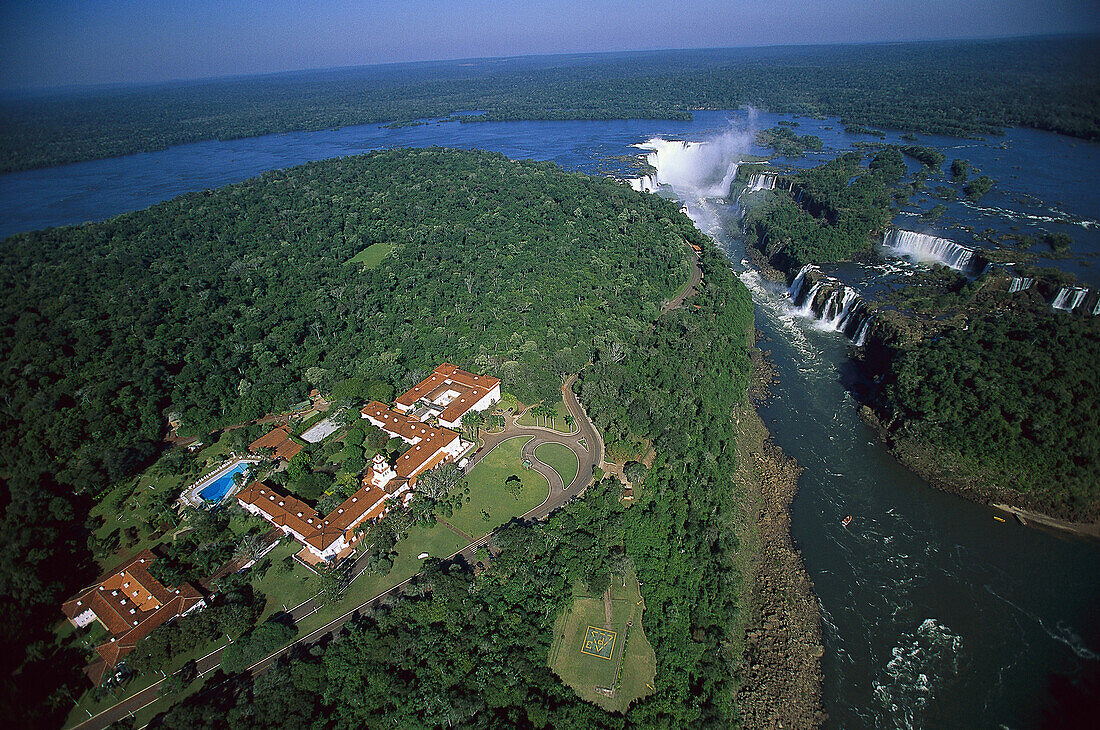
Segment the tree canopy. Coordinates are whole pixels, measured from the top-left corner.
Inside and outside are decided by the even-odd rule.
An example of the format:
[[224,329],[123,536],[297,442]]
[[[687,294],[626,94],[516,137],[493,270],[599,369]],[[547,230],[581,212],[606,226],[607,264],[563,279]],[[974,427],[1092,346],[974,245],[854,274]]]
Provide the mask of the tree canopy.
[[[145,466],[163,447],[169,413],[181,413],[184,431],[197,433],[284,409],[305,399],[311,388],[344,383],[344,397],[381,396],[409,387],[443,360],[502,377],[505,387],[530,402],[559,394],[561,367],[577,370],[599,352],[632,339],[656,318],[660,303],[688,278],[686,241],[698,234],[673,203],[606,179],[566,173],[551,163],[512,162],[499,154],[429,149],[382,152],[273,172],[231,187],[188,195],[101,223],[23,234],[0,242],[0,280],[8,293],[0,309],[4,428],[0,433],[0,484],[2,491],[0,606],[5,614],[4,653],[14,661],[4,692],[35,709],[56,686],[55,680],[33,681],[33,692],[12,680],[30,642],[40,646],[17,676],[27,680],[50,676],[51,667],[80,665],[45,651],[60,602],[94,575],[85,522],[91,498]],[[185,555],[181,550],[165,566],[188,576],[222,554]],[[372,268],[348,261],[377,241],[392,245],[393,251]]]
[[852,130],[863,131],[863,125],[953,135],[997,134],[1005,125],[1023,125],[1091,139],[1100,138],[1100,48],[1095,37],[900,43],[751,49],[718,49],[507,59],[484,62],[446,62],[321,71],[262,77],[11,97],[0,108],[0,172],[155,150],[204,139],[230,139],[298,130],[319,130],[350,125],[396,121],[400,124],[472,110],[482,112],[451,117],[459,121],[658,118],[689,119],[693,109],[738,109],[747,104],[774,112],[838,116]]

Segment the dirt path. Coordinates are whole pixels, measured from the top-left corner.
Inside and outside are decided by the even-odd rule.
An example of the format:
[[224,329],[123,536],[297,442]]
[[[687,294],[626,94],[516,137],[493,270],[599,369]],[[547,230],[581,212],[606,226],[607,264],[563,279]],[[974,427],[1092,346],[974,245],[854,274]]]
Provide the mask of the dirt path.
[[612,611],[613,607],[611,594],[612,596],[612,593],[610,585],[603,595],[603,599],[605,618],[605,628],[609,630],[612,628]]
[[462,531],[445,520],[437,517],[436,521],[469,543],[475,542],[475,538]]

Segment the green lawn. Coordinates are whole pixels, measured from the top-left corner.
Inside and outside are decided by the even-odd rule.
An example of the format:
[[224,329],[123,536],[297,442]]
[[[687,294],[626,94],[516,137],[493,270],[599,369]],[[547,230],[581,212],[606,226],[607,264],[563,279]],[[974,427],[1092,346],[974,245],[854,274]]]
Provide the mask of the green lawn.
[[[542,502],[548,494],[548,483],[538,472],[523,469],[520,456],[522,447],[530,439],[518,437],[504,442],[486,456],[468,476],[471,500],[446,521],[478,539],[507,521],[528,511]],[[322,608],[299,622],[299,637],[306,635],[377,595],[415,575],[424,563],[418,556],[425,552],[435,558],[447,558],[466,545],[467,541],[441,523],[431,527],[416,526],[395,547],[397,554],[393,568],[386,576],[364,575],[351,583],[340,603]],[[271,559],[272,565],[262,577],[257,578],[255,586],[269,597],[262,619],[277,611],[292,607],[315,595],[319,581],[316,575],[296,562],[290,572],[280,572],[278,565],[285,557],[299,551],[300,545],[293,541],[286,541],[264,557]],[[73,725],[88,717],[85,707],[93,714],[161,679],[158,673],[135,678],[113,696],[94,704],[86,694],[71,713],[66,724]],[[523,485],[518,500],[504,490],[504,481],[511,473],[519,476]],[[179,658],[165,669],[170,674],[187,660],[204,654],[217,646],[211,644]],[[139,715],[143,722],[170,705],[165,701],[157,701]],[[184,697],[198,690],[202,682],[196,682],[184,690]],[[124,520],[119,525],[133,524],[137,519],[124,512]],[[489,513],[490,519],[484,520],[482,509]],[[58,634],[69,634],[63,625]],[[233,527],[240,529],[246,525],[234,523]]]
[[[540,504],[548,497],[549,485],[542,475],[522,467],[521,450],[530,437],[514,437],[503,442],[483,458],[467,475],[467,481],[470,488],[470,501],[454,512],[451,517],[443,517],[448,523],[476,539],[490,532],[513,518],[524,514]],[[518,476],[523,486],[517,499],[505,489],[505,480],[512,475]]]
[[559,400],[554,406],[554,410],[556,415],[552,418],[535,417],[529,409],[518,418],[517,423],[524,426],[540,426],[553,429],[563,433],[571,433],[570,427],[566,425],[565,418],[568,413],[563,401]]
[[353,582],[348,588],[340,604],[344,611],[359,605],[386,590],[415,575],[422,567],[424,560],[420,559],[419,555],[426,552],[433,558],[445,559],[465,546],[467,542],[443,525],[437,524],[430,528],[415,526],[410,529],[408,537],[399,541],[395,547],[397,554],[392,569],[386,576],[364,575]]
[[[213,469],[213,460],[229,452],[229,440],[224,434],[220,440],[205,447],[196,455],[196,460],[203,465],[198,474],[190,475],[171,472],[165,469],[159,461],[137,477],[115,487],[90,510],[90,515],[104,518],[105,524],[94,531],[97,537],[105,538],[118,528],[120,535],[130,528],[135,528],[138,536],[137,542],[126,548],[122,539],[119,548],[114,554],[97,560],[103,569],[109,569],[137,553],[170,538],[171,530],[157,539],[152,539],[148,503],[150,498],[174,488],[186,487]],[[131,495],[123,499],[124,494],[133,491]]]
[[535,449],[535,457],[552,467],[562,478],[564,486],[568,487],[576,476],[579,468],[579,461],[577,455],[565,445],[556,443],[545,443]]
[[391,253],[395,247],[389,243],[375,243],[360,252],[346,262],[346,264],[362,264],[365,269],[372,269],[378,266],[385,257]]
[[320,581],[318,575],[295,560],[291,560],[292,570],[285,572],[281,567],[283,561],[301,550],[301,545],[295,540],[285,539],[260,561],[270,560],[271,564],[262,577],[253,580],[253,587],[267,596],[265,608],[259,620],[261,622],[271,615],[282,610],[292,608],[316,595]]
[[[589,595],[581,585],[574,589],[572,604],[564,609],[555,622],[554,637],[548,659],[550,668],[582,698],[610,711],[624,712],[634,700],[651,693],[654,687],[656,664],[654,651],[645,636],[642,624],[643,607],[637,580],[632,571],[623,578],[615,576],[611,587],[612,618],[607,623],[603,597]],[[581,649],[589,626],[616,632],[610,660],[582,653]],[[595,691],[596,687],[615,688],[612,698]]]

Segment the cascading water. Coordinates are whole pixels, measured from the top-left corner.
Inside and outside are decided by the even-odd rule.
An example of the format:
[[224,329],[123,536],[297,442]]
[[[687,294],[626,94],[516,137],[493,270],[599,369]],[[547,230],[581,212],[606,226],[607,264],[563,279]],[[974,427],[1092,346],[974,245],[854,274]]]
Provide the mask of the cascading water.
[[1089,290],[1082,287],[1070,287],[1066,286],[1061,288],[1055,298],[1051,305],[1054,309],[1071,312],[1075,309],[1083,302],[1087,295]]
[[864,345],[873,313],[869,311],[865,302],[856,290],[841,283],[837,280],[823,275],[810,263],[801,269],[789,288],[788,295],[792,301],[794,313],[817,320],[822,326],[842,333],[859,346]]
[[755,173],[750,178],[747,184],[744,192],[753,192],[761,190],[768,190],[775,189],[778,177],[775,173]]
[[[759,409],[777,443],[803,466],[799,492],[792,508],[792,537],[800,546],[820,600],[825,642],[823,662],[825,706],[832,727],[1028,726],[1019,719],[1046,696],[1039,687],[1048,676],[1065,677],[1054,668],[1068,665],[1079,672],[1100,643],[1097,632],[1065,642],[1063,625],[1080,634],[1094,606],[1092,585],[1098,559],[1090,548],[1062,543],[1038,531],[1015,530],[990,519],[988,510],[933,489],[897,464],[858,417],[843,382],[849,354],[841,338],[807,331],[840,326],[856,345],[864,343],[877,319],[854,290],[806,265],[785,290],[772,285],[748,262],[737,222],[742,211],[724,190],[708,200],[686,181],[696,176],[662,169],[657,161],[662,194],[673,192],[697,226],[729,254],[731,266],[753,294],[757,325],[764,336],[779,376],[772,384],[773,400]],[[698,159],[720,181],[728,163]],[[1052,571],[1039,555],[1056,554],[1060,570]],[[845,514],[855,515],[852,526],[840,523]],[[831,325],[820,315],[832,311]]]
[[751,147],[753,136],[748,130],[732,130],[704,142],[693,142],[655,138],[634,146],[649,151],[646,162],[656,170],[655,174],[631,180],[630,184],[634,189],[652,192],[660,185],[669,185],[681,198],[702,199],[725,198],[730,194],[730,187],[736,175],[740,157]]
[[1010,284],[1009,293],[1014,293],[1024,291],[1030,289],[1034,283],[1034,278],[1026,277],[1013,277]]
[[898,256],[907,256],[918,261],[934,261],[959,271],[968,272],[975,268],[975,250],[946,239],[906,230],[893,228],[886,234],[883,244],[888,253]]

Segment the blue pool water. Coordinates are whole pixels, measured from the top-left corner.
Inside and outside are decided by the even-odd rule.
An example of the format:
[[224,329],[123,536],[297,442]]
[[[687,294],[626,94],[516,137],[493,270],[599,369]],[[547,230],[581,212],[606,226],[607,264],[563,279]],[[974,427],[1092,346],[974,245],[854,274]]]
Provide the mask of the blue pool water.
[[246,471],[249,465],[247,462],[241,462],[205,488],[200,493],[200,497],[211,502],[219,502],[229,491],[233,487],[235,475]]
[[[792,513],[792,533],[814,582],[824,619],[824,700],[828,728],[1034,727],[1066,717],[1073,704],[1100,697],[1100,550],[1093,544],[994,521],[989,509],[930,488],[897,464],[859,417],[841,379],[847,365],[847,341],[835,332],[823,332],[787,315],[785,290],[754,289],[757,320],[779,374],[770,404],[760,410],[777,443],[804,468]],[[620,121],[437,123],[391,130],[372,125],[226,141],[207,141],[136,155],[0,176],[0,237],[27,230],[97,220],[151,205],[183,193],[237,182],[271,169],[390,147],[444,146],[495,150],[515,159],[551,160],[570,170],[601,175],[642,151],[632,146],[652,138],[707,140],[745,119],[743,112],[696,112],[692,121],[632,120]],[[1074,240],[1068,259],[1051,260],[1044,245],[1023,253],[1076,274],[1089,286],[1100,286],[1100,192],[1094,182],[1100,169],[1100,144],[1015,127],[990,140],[966,140],[920,135],[919,144],[938,147],[951,159],[963,157],[997,182],[980,206],[934,197],[935,187],[952,183],[937,177],[915,198],[923,209],[942,202],[948,208],[935,225],[920,228],[967,245],[982,245],[982,231],[1037,235],[1043,230],[1068,233]],[[847,134],[839,120],[799,118],[798,133],[820,136],[826,150],[781,165],[810,166],[874,137]],[[712,211],[714,226],[703,226],[731,253],[731,265],[746,276],[735,205],[687,199],[690,209]],[[211,503],[226,497],[242,462],[200,492]],[[755,128],[767,128],[790,116],[760,113]],[[921,223],[907,210],[897,223],[909,229]],[[854,268],[839,278],[862,282]],[[897,132],[887,132],[886,142],[904,142]],[[856,515],[851,527],[840,526],[845,514]]]

